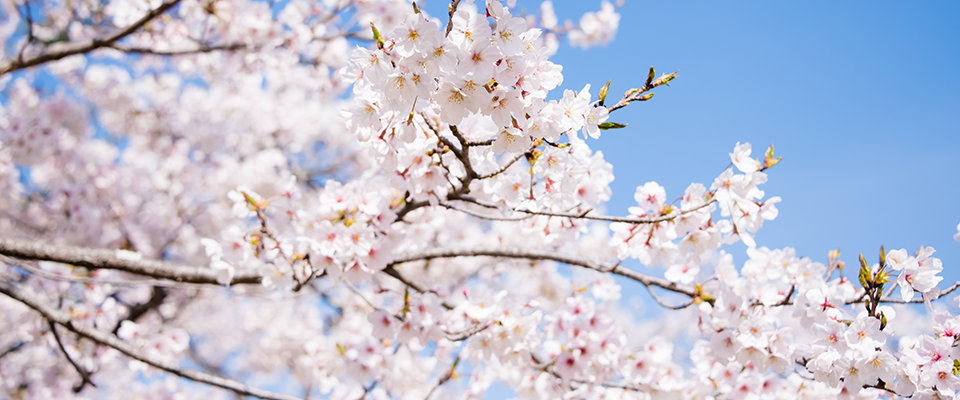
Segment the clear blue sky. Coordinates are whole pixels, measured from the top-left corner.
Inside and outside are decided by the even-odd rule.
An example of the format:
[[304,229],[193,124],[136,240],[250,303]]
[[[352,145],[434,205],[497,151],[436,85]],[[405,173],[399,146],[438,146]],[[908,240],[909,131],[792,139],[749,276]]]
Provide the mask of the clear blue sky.
[[[874,263],[881,243],[889,249],[933,246],[944,263],[945,286],[960,279],[960,244],[953,240],[960,213],[960,2],[846,1],[696,1],[650,2],[628,0],[621,10],[622,18],[616,40],[607,46],[584,51],[564,45],[552,60],[564,66],[564,88],[580,89],[588,82],[596,89],[611,79],[610,97],[617,97],[630,87],[640,86],[651,64],[663,72],[681,71],[670,87],[657,89],[655,99],[612,113],[611,121],[631,124],[626,129],[605,132],[600,140],[590,142],[614,165],[613,200],[607,204],[610,214],[625,214],[637,185],[653,180],[666,187],[669,199],[677,198],[691,181],[710,184],[729,162],[728,154],[737,141],[752,143],[757,157],[772,142],[785,161],[769,171],[770,181],[763,187],[769,196],[782,196],[779,218],[766,223],[756,238],[758,245],[772,248],[795,247],[798,254],[825,263],[828,250],[840,248],[848,265],[855,265],[861,251]],[[561,21],[599,8],[600,0],[553,2]],[[446,1],[431,0],[425,9],[445,20]],[[540,2],[519,0],[518,7],[537,13]],[[746,259],[742,244],[729,250],[740,264]],[[509,392],[497,386],[487,398],[505,397]],[[639,289],[624,287],[625,299]]]

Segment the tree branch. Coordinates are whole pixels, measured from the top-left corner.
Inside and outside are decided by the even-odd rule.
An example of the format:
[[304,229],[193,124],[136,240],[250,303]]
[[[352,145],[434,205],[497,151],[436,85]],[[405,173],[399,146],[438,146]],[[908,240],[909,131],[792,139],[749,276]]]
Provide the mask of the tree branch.
[[432,396],[434,392],[438,389],[444,384],[455,376],[455,370],[458,365],[461,357],[457,355],[454,360],[449,370],[439,379],[437,384],[428,392],[424,399],[429,400]]
[[[886,297],[881,298],[879,302],[882,303],[907,304],[912,303],[925,303],[922,297],[913,299],[909,301],[905,301],[901,299],[892,298],[884,296]],[[930,300],[933,301],[937,300],[957,290],[960,286],[960,280],[941,292],[936,298]],[[857,297],[857,299],[845,302],[846,305],[861,303],[865,301],[863,296]]]
[[600,261],[596,261],[576,256],[560,254],[550,251],[503,247],[477,247],[473,248],[460,248],[434,249],[398,255],[390,266],[408,262],[440,258],[473,257],[479,257],[483,256],[535,260],[550,260],[570,265],[574,265],[605,273],[607,272],[622,276],[638,282],[647,286],[655,286],[694,298],[698,296],[694,288],[668,281],[666,279],[645,275],[618,265]]
[[659,78],[654,79],[654,70],[651,66],[646,82],[642,87],[628,90],[624,95],[621,100],[615,104],[608,107],[608,112],[612,112],[618,109],[625,107],[630,103],[636,101],[646,101],[653,97],[653,93],[645,96],[642,94],[657,87],[666,84],[676,77],[676,72],[664,75]]
[[481,180],[491,178],[504,172],[508,169],[515,163],[522,158],[527,155],[530,151],[528,151],[523,153],[519,153],[512,159],[503,166],[496,170],[490,173],[478,176],[477,179]]
[[[205,267],[180,265],[166,262],[147,260],[132,260],[125,258],[119,258],[116,251],[108,250],[46,244],[42,242],[18,239],[6,239],[0,238],[0,254],[21,259],[59,262],[94,269],[112,269],[155,278],[182,282],[220,285],[217,281],[218,272],[212,269]],[[234,276],[230,284],[260,284],[263,279],[254,271],[238,271]]]
[[471,327],[459,332],[445,332],[447,340],[454,341],[462,341],[467,339],[485,330],[491,326],[492,322],[490,322],[483,324],[477,324]]
[[[426,290],[402,276],[394,267],[395,264],[391,264],[382,270],[382,271],[388,275],[396,279],[407,286],[413,289],[419,293],[425,293],[429,291]],[[442,306],[448,310],[451,310],[455,308],[451,303],[450,305],[447,301],[443,301]]]
[[301,400],[294,396],[272,392],[250,387],[242,383],[197,371],[179,368],[176,364],[151,357],[133,346],[124,342],[112,335],[75,322],[66,314],[42,304],[39,300],[6,282],[0,282],[0,292],[26,305],[39,313],[50,322],[59,324],[79,335],[87,338],[95,342],[112,348],[132,358],[175,375],[201,383],[226,389],[242,395],[251,396],[271,400]]
[[116,44],[112,44],[104,46],[128,53],[143,54],[165,56],[171,56],[188,55],[212,52],[217,51],[231,51],[247,49],[247,45],[240,43],[226,45],[210,46],[205,45],[194,49],[174,50],[156,50],[148,48],[132,47]]
[[461,0],[452,0],[448,8],[448,21],[446,25],[445,32],[445,36],[449,35],[452,29],[452,20],[458,8],[459,4]]
[[495,221],[519,221],[529,219],[535,217],[535,215],[530,215],[523,217],[517,217],[513,218],[507,217],[499,217],[486,215],[465,209],[456,207],[447,203],[440,202],[439,205],[446,208],[464,213],[478,218]]
[[[614,222],[618,222],[636,224],[652,224],[671,220],[681,216],[701,210],[716,202],[716,199],[712,199],[701,205],[685,211],[677,210],[665,215],[642,217],[594,216],[583,213],[566,213],[546,211],[535,211],[518,209],[514,209],[513,211],[527,214],[558,217]],[[500,209],[497,206],[485,203],[468,196],[458,196],[450,200],[458,200],[474,204],[491,209]]]
[[[604,381],[602,382],[593,382],[577,379],[573,379],[569,381],[581,385],[593,385],[639,392],[643,392],[642,389],[634,386],[613,382]],[[531,354],[531,359],[534,363],[536,368],[548,373],[562,381],[568,381],[550,367],[553,366],[553,360],[549,363],[542,362],[535,355]]]
[[160,287],[154,286],[152,292],[151,297],[146,302],[128,306],[128,315],[124,318],[118,321],[111,333],[117,335],[123,322],[128,320],[134,322],[151,310],[158,308],[163,302],[166,297],[166,292]]
[[70,363],[82,378],[81,382],[73,388],[74,393],[78,393],[88,384],[94,387],[97,387],[90,378],[90,373],[76,363],[67,351],[56,329],[56,325],[52,322],[48,320],[48,324],[58,346]]
[[4,358],[4,357],[17,351],[21,348],[27,343],[25,342],[20,341],[15,343],[1,353],[0,354],[0,359]]
[[656,293],[650,285],[645,285],[651,295],[658,304],[663,307],[669,309],[674,310],[678,310],[683,309],[688,307],[694,303],[693,299],[681,305],[676,306],[672,306],[665,303]]
[[[189,286],[210,288],[209,284],[200,284],[154,279],[130,280],[110,280],[76,276],[71,276],[59,275],[42,270],[23,263],[17,263],[16,267],[23,269],[34,275],[47,279],[68,282],[83,283],[99,285],[128,286],[147,286],[170,287],[184,287]],[[9,263],[15,263],[14,259],[6,256],[0,256],[5,261]]]
[[109,46],[134,32],[161,14],[178,4],[182,0],[169,0],[148,13],[132,24],[113,33],[103,38],[94,39],[81,42],[71,42],[26,59],[21,58],[0,63],[0,75],[64,58],[73,55],[87,53],[102,47]]

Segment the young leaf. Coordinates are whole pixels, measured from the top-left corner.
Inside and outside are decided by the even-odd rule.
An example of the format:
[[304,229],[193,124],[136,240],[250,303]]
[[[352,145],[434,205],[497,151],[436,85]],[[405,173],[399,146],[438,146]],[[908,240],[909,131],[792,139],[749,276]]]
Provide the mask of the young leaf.
[[623,124],[611,122],[606,122],[599,124],[599,126],[598,126],[601,130],[618,129],[623,128],[627,126],[627,124]]
[[376,43],[377,43],[378,49],[383,49],[384,45],[384,40],[381,35],[380,33],[375,26],[373,22],[371,22],[370,25],[373,33],[373,37]]
[[605,101],[611,81],[608,81],[601,89],[599,93],[599,106],[603,106]]

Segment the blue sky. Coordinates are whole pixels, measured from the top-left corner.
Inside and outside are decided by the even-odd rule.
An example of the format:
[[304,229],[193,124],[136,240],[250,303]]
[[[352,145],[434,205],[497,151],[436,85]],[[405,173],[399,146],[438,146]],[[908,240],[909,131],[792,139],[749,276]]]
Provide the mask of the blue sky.
[[[699,1],[647,2],[628,0],[621,10],[622,18],[616,40],[607,46],[584,51],[564,45],[552,60],[564,66],[564,88],[578,89],[592,83],[594,96],[601,85],[611,79],[611,99],[642,83],[651,64],[660,72],[681,71],[670,87],[658,88],[654,100],[633,105],[612,114],[611,121],[631,124],[625,129],[605,132],[599,140],[590,143],[614,165],[613,199],[607,205],[610,214],[625,214],[637,186],[652,180],[666,187],[669,200],[680,196],[690,182],[710,183],[729,163],[728,154],[738,141],[752,143],[756,157],[772,142],[785,161],[769,171],[766,194],[783,198],[778,219],[766,223],[756,236],[758,245],[773,248],[794,247],[798,254],[825,263],[828,250],[840,247],[843,260],[854,267],[861,251],[874,263],[882,243],[889,249],[933,246],[944,263],[944,287],[960,279],[960,244],[953,240],[960,217],[960,22],[960,2],[829,1]],[[554,1],[560,19],[578,18],[583,12],[598,9],[600,1]],[[446,21],[446,1],[431,0],[425,9]],[[744,245],[728,249],[739,264],[745,260]],[[537,13],[540,2],[519,0],[518,7]],[[487,397],[496,399],[510,393],[497,386]],[[624,287],[625,299],[641,288]]]

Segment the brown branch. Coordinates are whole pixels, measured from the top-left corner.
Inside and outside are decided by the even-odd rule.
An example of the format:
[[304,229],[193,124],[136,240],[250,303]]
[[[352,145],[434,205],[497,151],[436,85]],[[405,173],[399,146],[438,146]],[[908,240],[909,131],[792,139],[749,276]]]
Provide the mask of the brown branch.
[[669,305],[662,301],[662,300],[656,293],[650,285],[645,285],[651,295],[658,304],[663,307],[669,309],[674,310],[678,310],[686,308],[695,303],[693,299],[692,299],[682,305],[674,306]]
[[445,36],[449,35],[452,29],[452,25],[453,21],[452,20],[456,12],[458,7],[461,0],[452,0],[448,8],[448,21],[446,25],[445,32]]
[[[701,205],[685,211],[677,210],[668,214],[655,216],[642,217],[595,216],[584,213],[572,213],[515,209],[512,211],[535,215],[581,219],[638,224],[652,224],[672,220],[678,217],[701,210],[716,202],[716,199],[712,199]],[[481,202],[472,197],[464,196],[459,196],[450,200],[459,200],[491,209],[500,209],[497,206]]]
[[149,48],[133,47],[115,44],[104,46],[128,53],[167,56],[189,55],[219,51],[235,51],[249,48],[246,44],[239,43],[226,45],[212,46],[202,46],[194,49],[174,50],[157,50]]
[[82,378],[81,382],[73,388],[74,393],[78,393],[88,384],[94,387],[97,387],[90,378],[90,373],[76,363],[67,351],[56,329],[56,325],[52,322],[48,320],[48,324],[58,346],[70,363]]
[[154,358],[112,335],[75,322],[67,314],[49,307],[22,290],[5,282],[0,282],[0,292],[26,305],[39,313],[50,322],[59,324],[71,331],[102,345],[110,347],[132,358],[173,374],[193,381],[230,390],[238,394],[272,400],[301,400],[294,396],[269,391],[250,387],[242,383],[197,371],[179,368],[177,364]]
[[33,21],[29,1],[25,0],[24,5],[25,11],[21,13],[19,6],[14,2],[14,7],[21,18],[27,26],[27,37],[23,44],[18,52],[17,60],[22,60],[24,52],[29,45],[36,40],[33,29]]
[[31,266],[25,263],[18,263],[12,258],[4,256],[0,256],[1,259],[9,264],[16,264],[16,267],[23,269],[34,275],[47,279],[68,282],[84,283],[97,285],[130,286],[147,286],[170,287],[185,287],[189,286],[200,287],[211,287],[207,284],[198,284],[155,279],[129,280],[111,280],[77,276],[71,276],[59,275],[42,270]]
[[429,391],[424,399],[429,400],[432,396],[434,392],[438,389],[444,384],[455,376],[455,370],[458,365],[461,357],[457,355],[454,360],[449,370],[439,379],[437,384]]
[[458,211],[479,218],[494,221],[519,221],[529,219],[535,217],[534,215],[530,215],[523,217],[517,217],[513,218],[507,217],[498,217],[486,215],[465,209],[456,207],[447,203],[442,203],[442,201],[439,205],[448,209]]
[[[59,262],[94,269],[112,269],[155,278],[181,282],[220,285],[217,281],[218,272],[210,268],[204,267],[183,265],[151,260],[132,260],[117,258],[116,251],[108,250],[46,244],[42,242],[18,239],[6,239],[0,238],[0,254],[20,259]],[[263,281],[255,271],[238,271],[229,284],[259,284]]]
[[26,344],[26,342],[20,341],[15,343],[1,353],[0,354],[0,359],[4,358],[4,357],[17,351],[21,348]]
[[134,322],[135,322],[146,313],[161,306],[166,296],[166,292],[160,287],[155,286],[153,288],[151,297],[146,302],[127,307],[129,308],[127,316],[117,322],[111,333],[117,335],[123,322],[128,320]]
[[393,266],[393,263],[385,268],[384,267],[383,272],[392,277],[403,283],[416,291],[420,293],[427,292],[418,285],[408,280],[399,273]]
[[19,59],[3,62],[0,66],[0,75],[64,58],[69,56],[86,53],[107,46],[111,45],[136,31],[158,16],[178,4],[182,0],[169,0],[148,13],[132,24],[105,37],[79,42],[71,42],[27,59]]
[[[888,297],[884,297],[879,300],[880,304],[881,303],[907,304],[912,303],[925,303],[922,297],[913,299],[909,301],[905,301],[901,299],[897,299]],[[941,292],[936,298],[930,300],[933,301],[938,300],[943,297],[957,290],[960,286],[960,280]],[[844,303],[847,305],[859,303],[863,303],[865,300],[862,298],[865,296],[861,296],[854,300]]]
[[494,144],[496,140],[495,138],[490,138],[492,139],[488,139],[481,141],[468,141],[467,144],[472,147],[489,146],[493,145]]
[[[388,275],[396,279],[407,286],[413,289],[419,293],[425,293],[429,292],[418,285],[407,279],[398,272],[394,267],[396,263],[388,265],[385,269],[381,270]],[[447,309],[451,310],[455,308],[451,303],[450,305],[447,301],[443,301],[442,306]]]
[[607,107],[609,112],[625,107],[630,103],[636,101],[645,101],[650,99],[654,95],[652,94],[644,96],[643,93],[665,84],[676,77],[676,72],[654,79],[654,70],[651,66],[649,73],[648,78],[642,87],[628,90],[624,95],[620,101],[613,105]]
[[[449,139],[440,134],[439,129],[431,124],[428,118],[424,117],[427,125],[434,133],[440,142],[451,150],[464,167],[465,172],[465,176],[460,179],[460,187],[456,188],[445,197],[449,200],[457,198],[469,192],[471,182],[479,176],[473,168],[469,155],[470,142],[460,133],[455,125],[448,126],[452,133],[460,143],[460,147],[458,147]],[[403,207],[396,211],[397,217],[397,221],[402,221],[406,214],[417,209],[430,205],[430,201],[421,201],[419,202],[405,203]]]
[[491,326],[492,322],[491,323],[477,324],[471,327],[459,332],[445,332],[447,340],[454,341],[462,341],[467,339],[485,330]]
[[791,287],[789,291],[783,300],[782,300],[773,306],[780,306],[788,304],[791,300],[792,295],[795,293],[796,287],[795,285],[791,285]]
[[[593,382],[577,379],[572,379],[571,382],[581,385],[593,385],[639,392],[643,391],[642,389],[631,385],[605,381],[601,382]],[[535,365],[533,367],[548,373],[562,381],[566,381],[562,376],[550,367],[554,365],[554,360],[548,363],[540,361],[536,356],[531,354],[531,359]]]
[[463,248],[434,249],[398,255],[390,266],[408,262],[441,258],[472,257],[494,257],[535,260],[549,260],[590,269],[600,272],[608,272],[622,276],[648,286],[656,286],[674,292],[684,294],[692,298],[698,297],[694,288],[674,283],[662,278],[645,275],[618,265],[576,256],[562,254],[551,251],[503,247],[465,247]]
[[497,170],[493,172],[487,174],[481,175],[477,177],[478,180],[487,179],[503,173],[519,160],[531,152],[529,151],[517,154],[516,156],[503,166]]

